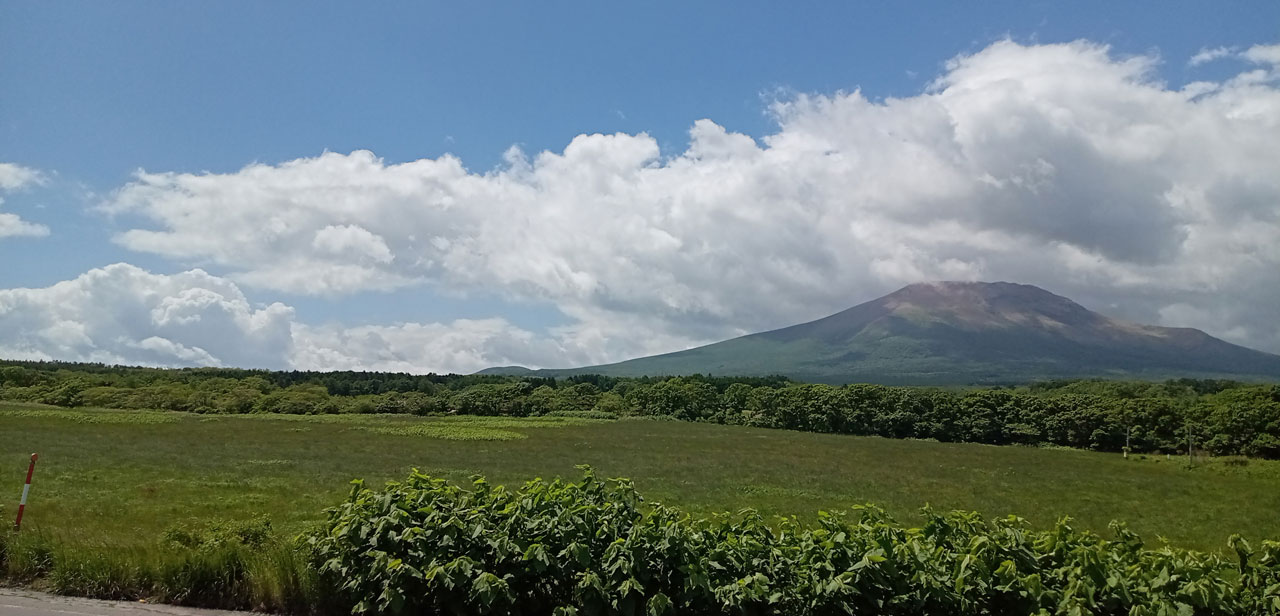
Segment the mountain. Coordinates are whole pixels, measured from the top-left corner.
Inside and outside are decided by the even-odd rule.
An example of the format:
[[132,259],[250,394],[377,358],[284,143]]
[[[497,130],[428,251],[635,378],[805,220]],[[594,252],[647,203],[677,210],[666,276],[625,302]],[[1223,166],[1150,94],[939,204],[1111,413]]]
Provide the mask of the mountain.
[[528,371],[518,367],[490,369],[489,373],[559,376],[593,373],[618,376],[701,374],[752,376],[779,374],[806,381],[834,383],[938,384],[1015,383],[1054,378],[1124,378],[1157,379],[1180,377],[1280,380],[1280,357],[1229,343],[1195,329],[1143,325],[1110,318],[1035,286],[1002,282],[938,282],[909,285],[895,292],[819,320],[672,353],[583,368]]

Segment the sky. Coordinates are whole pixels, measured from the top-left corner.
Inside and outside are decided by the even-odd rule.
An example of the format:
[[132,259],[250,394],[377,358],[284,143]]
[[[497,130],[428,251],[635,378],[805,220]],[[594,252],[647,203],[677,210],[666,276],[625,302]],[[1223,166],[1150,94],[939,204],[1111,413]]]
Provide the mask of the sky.
[[701,2],[581,3],[20,2],[0,0],[0,357],[156,365],[462,372],[500,365],[567,368],[664,352],[819,318],[919,281],[1004,280],[1038,285],[1110,316],[1159,325],[1199,328],[1233,342],[1280,354],[1280,3],[1104,2],[862,3]]

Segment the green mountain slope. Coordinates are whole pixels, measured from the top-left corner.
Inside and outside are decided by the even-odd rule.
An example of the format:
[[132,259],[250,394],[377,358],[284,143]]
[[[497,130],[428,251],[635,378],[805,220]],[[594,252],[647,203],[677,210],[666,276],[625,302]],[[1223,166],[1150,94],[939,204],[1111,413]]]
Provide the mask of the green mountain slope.
[[[1126,322],[1095,313],[1068,299],[1033,286],[1008,283],[939,282],[910,285],[891,294],[819,320],[677,352],[604,365],[570,369],[540,370],[522,373],[547,376],[595,373],[619,376],[701,374],[730,375],[785,375],[801,380],[832,383],[863,382],[913,384],[1009,383],[1051,378],[1165,378],[1183,376],[1280,380],[1280,357],[1221,341],[1197,329],[1157,327]],[[494,373],[512,373],[513,368],[490,369]]]

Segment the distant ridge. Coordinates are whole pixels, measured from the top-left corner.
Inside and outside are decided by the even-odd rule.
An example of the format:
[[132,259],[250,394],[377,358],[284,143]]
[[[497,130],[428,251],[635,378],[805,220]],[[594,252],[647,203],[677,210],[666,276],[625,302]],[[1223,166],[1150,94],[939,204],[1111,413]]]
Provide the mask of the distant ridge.
[[504,366],[488,368],[475,373],[482,375],[497,375],[520,376],[525,376],[532,375],[539,371],[525,367],[512,365],[514,366]]
[[672,353],[634,359],[618,363],[569,369],[490,368],[481,373],[556,376],[593,373],[617,376],[704,374],[742,376],[785,375],[799,380],[830,383],[875,382],[890,384],[967,384],[1016,383],[1055,378],[1129,378],[1152,379],[1183,377],[1280,380],[1280,357],[1226,342],[1196,329],[1149,326],[1114,319],[1089,310],[1071,300],[1031,285],[1002,282],[936,282],[913,284],[885,296],[814,321]]

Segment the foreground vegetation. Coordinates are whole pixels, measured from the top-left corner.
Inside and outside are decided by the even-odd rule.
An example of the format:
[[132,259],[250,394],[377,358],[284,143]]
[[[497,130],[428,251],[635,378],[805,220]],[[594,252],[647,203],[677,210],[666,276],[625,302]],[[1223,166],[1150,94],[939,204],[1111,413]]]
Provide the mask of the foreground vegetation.
[[39,533],[0,531],[0,586],[25,585],[60,594],[117,600],[133,600],[208,608],[258,610],[294,614],[337,615],[351,612],[332,599],[333,591],[319,579],[317,569],[295,539],[275,532],[267,521],[231,525],[218,522],[196,529],[171,532],[155,539],[153,546],[125,548],[84,539],[64,543]]
[[[0,534],[0,579],[64,593],[232,608],[261,608],[298,613],[345,613],[351,606],[333,580],[323,577],[309,551],[293,540],[327,524],[323,510],[342,500],[352,477],[364,477],[371,486],[408,474],[413,467],[461,486],[480,473],[496,484],[515,486],[535,477],[575,476],[575,464],[592,464],[603,476],[630,476],[644,495],[691,514],[692,529],[719,511],[758,510],[762,521],[754,534],[790,529],[791,535],[816,532],[829,522],[815,514],[871,501],[911,527],[929,528],[933,517],[918,514],[926,502],[941,510],[975,510],[992,520],[1016,513],[1028,518],[1030,542],[1044,539],[1061,516],[1071,516],[1079,549],[1110,558],[1083,530],[1112,536],[1107,523],[1119,518],[1143,536],[1168,538],[1172,562],[1188,564],[1187,575],[1203,575],[1206,592],[1221,593],[1234,559],[1226,541],[1238,532],[1263,551],[1261,540],[1280,538],[1280,463],[1239,458],[1205,458],[1189,469],[1185,459],[1025,447],[1006,447],[845,436],[648,419],[607,420],[595,413],[526,417],[371,415],[221,415],[0,404],[0,479],[18,489],[31,451],[42,453],[22,534]],[[767,586],[795,603],[803,592]],[[910,532],[886,521],[882,531],[895,536]],[[958,552],[937,562],[939,567],[955,566]],[[12,503],[3,502],[0,517],[12,518]],[[1187,555],[1185,548],[1211,551],[1215,556]],[[1125,561],[1145,568],[1156,560]],[[661,591],[677,605],[679,596]]]
[[291,541],[278,539],[264,522],[165,533],[166,553],[152,560],[129,561],[117,552],[59,549],[43,539],[0,534],[0,563],[16,581],[46,580],[53,590],[100,597],[152,599],[208,607],[253,608],[302,614],[670,614],[1085,615],[1256,615],[1280,612],[1280,542],[1264,541],[1256,549],[1236,535],[1228,539],[1229,555],[1149,545],[1122,524],[1112,524],[1108,540],[1063,520],[1043,531],[1012,515],[988,522],[976,513],[924,511],[920,526],[902,526],[876,507],[856,507],[853,512],[819,512],[816,523],[800,524],[794,517],[769,521],[751,510],[699,518],[667,506],[645,503],[628,480],[599,481],[589,470],[581,483],[531,481],[515,492],[475,479],[470,490],[414,471],[407,481],[371,491],[358,481],[346,502],[330,510],[324,523]]
[[306,540],[325,583],[338,589],[337,602],[357,613],[556,614],[798,614],[957,615],[1100,614],[1147,616],[1182,614],[1261,614],[1280,611],[1280,542],[1263,542],[1258,553],[1237,536],[1229,540],[1235,559],[1146,545],[1140,537],[1116,523],[1111,541],[1073,528],[1066,520],[1043,532],[1012,516],[987,523],[974,513],[925,511],[926,522],[919,528],[903,528],[876,508],[862,508],[853,515],[822,513],[812,528],[787,520],[771,525],[753,512],[698,520],[664,505],[641,507],[641,499],[628,481],[601,482],[589,470],[581,483],[530,482],[517,492],[492,487],[480,478],[469,491],[418,472],[378,493],[356,486],[346,504],[331,511],[325,526]]
[[1102,451],[1169,454],[1200,450],[1215,454],[1280,459],[1280,386],[1186,379],[1164,383],[1081,381],[1045,383],[1019,388],[982,388],[962,390],[866,385],[836,386],[794,383],[783,378],[709,378],[623,379],[595,376],[571,377],[565,380],[472,375],[422,375],[340,372],[322,373],[200,369],[169,370],[81,364],[10,362],[0,367],[0,399],[60,405],[172,410],[211,414],[274,413],[297,414],[383,413],[417,415],[450,413],[520,417],[562,413],[671,417],[686,420],[817,432],[992,444],[1054,445]]

